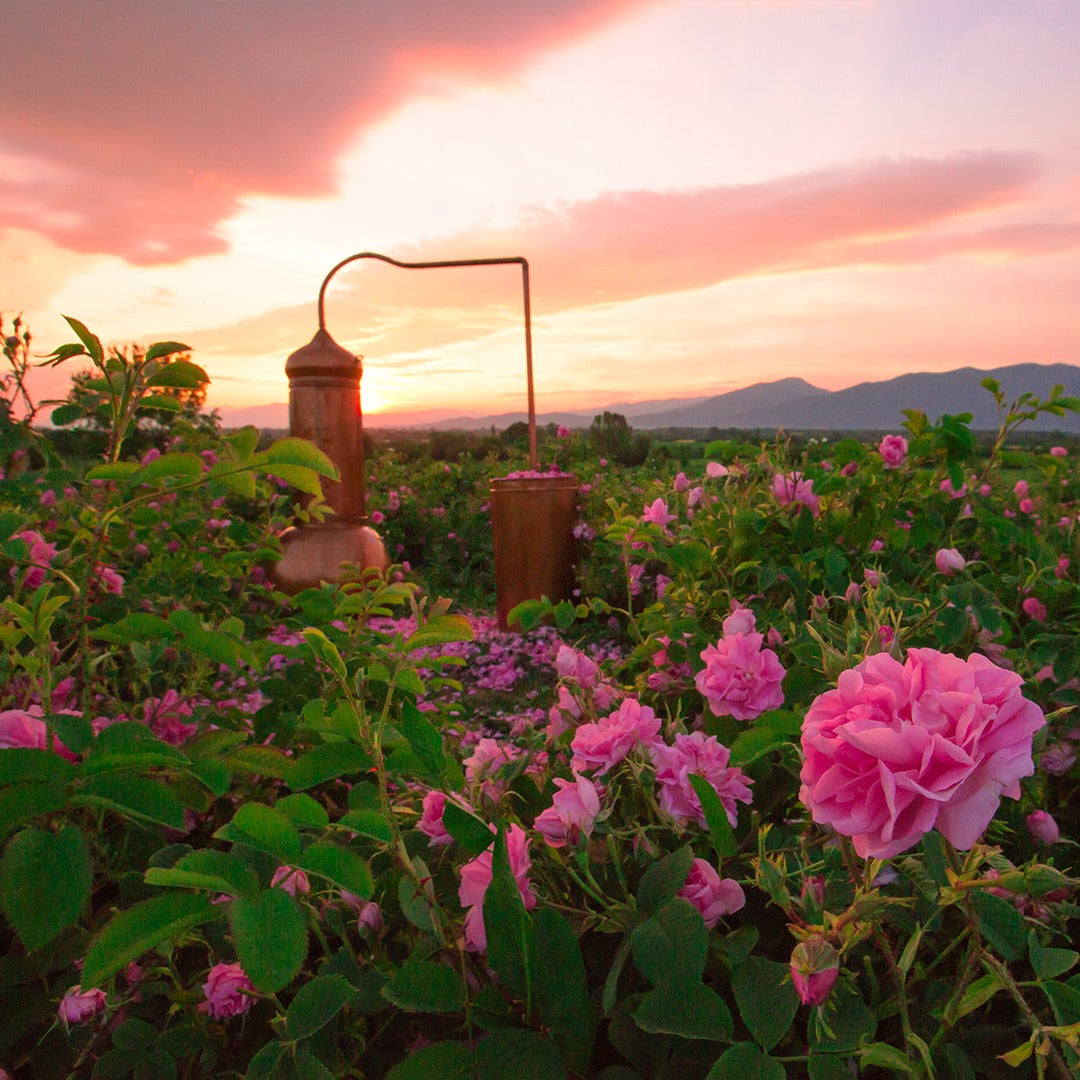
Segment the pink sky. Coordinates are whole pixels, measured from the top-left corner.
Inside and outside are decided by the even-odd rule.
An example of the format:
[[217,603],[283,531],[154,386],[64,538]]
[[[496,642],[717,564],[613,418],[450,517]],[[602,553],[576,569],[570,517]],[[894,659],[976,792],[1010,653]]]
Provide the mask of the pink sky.
[[[166,2],[19,0],[4,5],[5,58],[0,88],[0,308],[24,314],[43,353],[71,338],[60,314],[77,316],[108,341],[184,340],[213,377],[210,404],[228,408],[286,400],[284,358],[313,335],[317,289],[328,268],[353,251],[374,250],[407,260],[525,255],[531,267],[538,408],[590,407],[616,401],[714,393],[795,374],[828,389],[912,371],[1078,361],[1080,262],[1079,6],[1072,0],[746,0],[173,0]],[[368,262],[342,272],[327,296],[328,329],[364,358],[363,406],[496,412],[524,407],[520,280],[514,267],[415,273]]]

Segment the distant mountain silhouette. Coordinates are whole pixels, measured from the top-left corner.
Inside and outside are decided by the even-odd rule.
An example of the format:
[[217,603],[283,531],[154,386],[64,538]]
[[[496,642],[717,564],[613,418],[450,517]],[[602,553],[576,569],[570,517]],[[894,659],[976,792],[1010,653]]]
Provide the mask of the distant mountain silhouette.
[[[922,409],[932,421],[944,414],[973,413],[973,429],[997,429],[998,421],[994,400],[979,383],[989,375],[998,380],[1009,401],[1026,391],[1046,399],[1056,383],[1064,386],[1065,394],[1080,398],[1080,367],[1066,364],[1044,365],[1026,363],[990,370],[966,368],[940,373],[914,373],[879,382],[867,382],[839,391],[826,391],[796,377],[760,384],[718,395],[599,406],[594,409],[537,414],[537,424],[563,424],[575,429],[588,427],[596,415],[605,411],[622,413],[638,431],[665,428],[711,428],[811,430],[897,430],[904,419],[902,409]],[[413,427],[468,430],[494,428],[499,431],[527,418],[523,411],[476,417],[448,415],[447,410],[367,414],[363,419],[366,427]],[[247,423],[280,428],[289,426],[286,404],[239,410],[222,410],[223,423],[229,427]],[[1043,416],[1024,427],[1033,430],[1080,433],[1080,415],[1068,412],[1065,417]]]

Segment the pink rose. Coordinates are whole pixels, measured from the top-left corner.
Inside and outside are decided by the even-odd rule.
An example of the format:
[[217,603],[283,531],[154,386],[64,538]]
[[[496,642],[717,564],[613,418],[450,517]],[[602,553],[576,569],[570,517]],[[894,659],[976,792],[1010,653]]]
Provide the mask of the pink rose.
[[543,837],[548,846],[558,849],[568,843],[576,845],[581,835],[589,837],[600,810],[600,800],[601,790],[594,781],[576,774],[572,780],[555,778],[554,783],[559,789],[553,797],[552,805],[535,818],[534,827]]
[[380,905],[373,901],[359,901],[357,918],[358,928],[362,933],[365,929],[375,933],[383,927],[383,915]]
[[739,911],[745,904],[745,895],[740,885],[733,879],[722,879],[716,869],[704,859],[695,858],[687,877],[686,882],[677,895],[687,900],[702,914],[706,929],[713,929],[721,917]]
[[1050,448],[1049,452],[1051,456],[1064,458],[1068,454],[1068,450],[1062,446],[1055,445]]
[[554,661],[554,667],[560,678],[575,681],[585,688],[593,688],[600,679],[600,670],[594,661],[582,653],[566,645],[561,645]]
[[675,734],[674,745],[654,743],[650,748],[660,790],[660,807],[678,823],[694,821],[703,829],[707,824],[698,795],[688,779],[693,775],[703,777],[716,792],[726,812],[730,824],[734,827],[737,822],[737,802],[748,804],[753,800],[749,785],[753,782],[737,767],[729,767],[730,751],[715,738],[699,731],[689,734]]
[[106,1006],[106,995],[103,990],[96,988],[83,992],[80,986],[76,985],[68,990],[58,1007],[57,1014],[60,1020],[66,1025],[82,1023],[102,1012]]
[[709,478],[722,478],[729,475],[729,471],[722,463],[711,461],[706,464],[706,476]]
[[116,595],[122,595],[124,582],[124,578],[113,568],[105,566],[98,566],[97,571],[99,575],[99,583],[105,592]]
[[738,721],[752,720],[766,711],[777,708],[783,703],[782,681],[787,673],[773,651],[763,647],[763,636],[758,633],[725,634],[714,646],[708,646],[699,654],[706,667],[694,676],[697,687],[715,716],[731,715]]
[[570,437],[570,429],[565,425],[558,425],[557,430],[557,437],[563,439]]
[[624,759],[638,744],[652,744],[659,735],[660,721],[651,708],[641,705],[635,698],[626,698],[615,712],[595,723],[583,724],[576,730],[571,745],[573,756],[571,766],[574,772],[597,770],[601,775]]
[[310,883],[308,877],[303,871],[287,865],[280,865],[274,872],[269,886],[281,888],[295,898],[302,894],[306,895],[310,893]]
[[239,963],[227,964],[219,963],[210,970],[207,980],[203,986],[203,991],[206,1001],[199,1006],[199,1011],[207,1013],[215,1019],[223,1019],[246,1013],[250,1008],[253,1000],[251,993],[255,988],[244,972]]
[[792,953],[790,967],[793,983],[801,1001],[809,1005],[819,1005],[827,999],[837,979],[839,972],[839,956],[834,947],[822,938],[811,938],[796,945]]
[[737,602],[733,601],[733,609],[731,614],[723,620],[722,627],[723,635],[727,636],[739,633],[746,635],[754,633],[756,629],[756,618],[754,613],[750,608],[735,606]]
[[661,498],[657,498],[652,504],[644,507],[642,515],[642,521],[658,524],[667,533],[669,523],[676,520],[676,515],[669,513],[667,503]]
[[[459,899],[462,906],[468,908],[465,921],[465,933],[466,947],[469,951],[486,951],[486,933],[483,920],[483,901],[492,879],[493,845],[485,851],[462,867]],[[528,839],[523,828],[515,824],[509,826],[506,834],[508,861],[526,909],[530,910],[536,906],[537,900],[527,876],[531,863],[528,853]]]
[[1036,839],[1045,844],[1050,845],[1058,843],[1060,836],[1060,830],[1056,821],[1047,811],[1037,810],[1029,814],[1025,820],[1030,832]]
[[[47,728],[39,706],[33,705],[29,710],[13,709],[0,712],[0,750],[15,747],[33,748],[43,750],[47,750]],[[52,743],[55,752],[71,761],[77,761],[78,757],[69,750],[55,735]]]
[[1020,479],[1014,486],[1013,491],[1018,499],[1025,499],[1029,494],[1029,486],[1027,481]]
[[772,492],[782,506],[789,506],[794,502],[808,507],[815,518],[819,516],[820,497],[814,494],[811,480],[805,480],[798,472],[785,475],[777,473],[774,477],[771,486]]
[[979,839],[1004,796],[1020,798],[1019,778],[1032,774],[1032,735],[1046,723],[1041,710],[1021,695],[1022,678],[976,653],[967,660],[926,648],[912,649],[903,665],[884,652],[873,655],[839,677],[837,689],[820,695],[809,707],[803,723],[800,797],[815,821],[853,838],[859,856],[887,858],[909,849],[934,826],[957,848],[967,849]]
[[194,709],[191,703],[182,699],[175,689],[169,688],[161,698],[153,697],[147,698],[143,704],[143,720],[161,740],[177,747],[189,740],[198,732],[198,724],[191,721]]
[[935,553],[935,565],[939,572],[947,576],[951,575],[955,571],[962,570],[966,565],[966,560],[956,548],[940,549]]
[[878,446],[878,451],[883,461],[884,468],[889,470],[899,468],[905,459],[908,451],[908,443],[904,437],[896,435],[886,435]]
[[443,821],[443,816],[447,795],[440,791],[432,790],[425,795],[422,804],[422,812],[417,828],[429,837],[429,847],[444,846],[453,843],[453,838],[445,828]]

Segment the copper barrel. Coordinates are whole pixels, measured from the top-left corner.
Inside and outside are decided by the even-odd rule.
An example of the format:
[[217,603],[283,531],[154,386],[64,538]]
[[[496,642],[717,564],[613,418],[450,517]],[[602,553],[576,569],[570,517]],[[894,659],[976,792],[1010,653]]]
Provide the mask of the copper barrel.
[[507,617],[512,608],[524,600],[546,597],[553,602],[571,598],[576,582],[577,543],[573,532],[578,514],[579,484],[574,476],[497,477],[490,482],[496,587],[496,613],[500,628],[509,629]]

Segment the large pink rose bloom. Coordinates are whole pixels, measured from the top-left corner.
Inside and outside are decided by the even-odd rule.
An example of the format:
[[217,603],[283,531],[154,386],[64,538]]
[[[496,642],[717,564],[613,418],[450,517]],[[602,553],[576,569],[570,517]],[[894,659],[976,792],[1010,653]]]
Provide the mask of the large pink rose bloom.
[[859,856],[887,858],[909,849],[935,826],[957,849],[968,849],[979,839],[997,809],[1002,795],[1020,798],[1019,778],[1032,774],[1032,735],[1046,723],[1041,710],[1021,695],[1022,678],[976,653],[967,660],[931,649],[912,649],[903,665],[887,654],[876,654],[840,676],[837,689],[820,695],[811,705],[803,722],[802,745],[804,756],[800,797],[816,821],[853,838]]
[[714,788],[725,810],[730,824],[734,827],[737,821],[737,802],[750,803],[752,799],[750,788],[751,781],[738,767],[729,767],[730,751],[714,737],[699,731],[688,734],[675,734],[673,746],[655,742],[650,748],[660,789],[659,801],[663,810],[679,823],[694,821],[703,829],[707,824],[699,798],[690,781],[691,774],[701,776]]
[[[483,919],[483,901],[493,876],[493,845],[461,868],[459,899],[463,907],[468,908],[465,920],[465,934],[466,948],[470,951],[486,951],[486,931]],[[536,906],[537,900],[527,876],[531,865],[528,849],[528,839],[524,830],[519,825],[510,825],[506,833],[508,861],[526,909],[530,910]]]
[[752,720],[764,712],[779,707],[784,702],[781,684],[786,672],[773,651],[763,647],[763,635],[755,632],[726,634],[713,646],[708,646],[699,654],[707,666],[694,677],[698,690],[705,697],[711,711],[718,716],[730,715],[740,721]]
[[905,459],[908,451],[908,443],[904,437],[896,435],[886,435],[879,444],[878,451],[882,458],[885,469],[898,469]]
[[597,770],[601,775],[628,755],[639,743],[649,745],[657,739],[661,723],[652,709],[628,697],[621,704],[618,710],[597,722],[579,726],[570,745],[573,755],[571,766],[574,772]]

